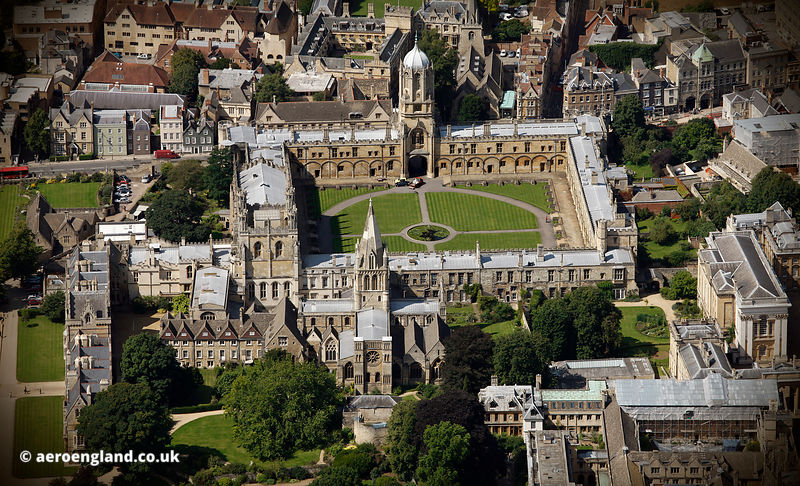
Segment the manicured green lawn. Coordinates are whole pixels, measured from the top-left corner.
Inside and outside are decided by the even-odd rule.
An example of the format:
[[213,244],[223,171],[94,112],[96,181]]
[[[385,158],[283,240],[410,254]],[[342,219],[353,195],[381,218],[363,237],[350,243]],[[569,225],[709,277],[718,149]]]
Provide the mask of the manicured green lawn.
[[315,187],[309,187],[307,190],[307,205],[309,212],[309,217],[316,220],[321,214],[335,205],[350,198],[360,195],[380,191],[384,189],[376,189],[360,188],[356,189],[348,188],[338,189],[332,188],[328,188],[321,190]]
[[[371,0],[352,0],[350,3],[350,15],[354,17],[359,16],[367,16],[368,9],[367,5]],[[400,5],[401,6],[409,6],[414,8],[414,10],[418,9],[422,4],[422,0],[393,0],[395,1],[386,2],[394,6]],[[384,18],[384,3],[373,2],[374,4],[374,14],[376,18]]]
[[493,336],[497,336],[509,334],[513,332],[518,328],[514,320],[511,320],[482,326],[483,331]]
[[527,211],[507,203],[475,195],[446,193],[428,193],[426,195],[431,221],[448,225],[459,231],[488,231],[502,229],[534,229],[538,228],[537,220],[535,215]]
[[536,184],[523,183],[519,185],[509,184],[503,185],[491,184],[487,186],[483,186],[477,185],[469,187],[465,186],[456,186],[472,190],[487,192],[505,196],[525,202],[549,212],[553,211],[548,201],[547,194],[548,183],[544,182],[540,182]]
[[100,183],[76,183],[37,184],[37,189],[42,193],[53,208],[70,208],[97,207],[97,195]]
[[447,307],[447,323],[450,328],[454,328],[473,325],[478,326],[485,332],[493,336],[509,334],[513,332],[518,328],[514,320],[504,321],[492,324],[481,322],[469,322],[470,316],[474,316],[474,310],[471,304],[466,304],[460,307],[450,306]]
[[335,236],[333,242],[333,252],[338,253],[350,253],[354,252],[356,242],[360,238],[356,237],[339,237]]
[[53,453],[64,452],[63,429],[63,416],[62,407],[63,397],[55,396],[46,397],[25,397],[17,399],[15,403],[14,432],[13,475],[22,478],[29,478],[59,476],[68,476],[74,474],[75,467],[66,468],[60,463],[38,463],[34,460],[24,463],[18,459],[21,451],[27,450],[35,457],[37,453]]
[[0,189],[0,241],[3,241],[10,233],[14,223],[15,219],[18,200],[19,186],[16,184],[3,185]]
[[633,177],[635,181],[639,181],[643,178],[648,180],[654,176],[652,169],[649,164],[639,165],[627,164],[624,166],[634,172]]
[[[199,447],[213,450],[220,453],[226,461],[245,464],[249,464],[251,460],[258,462],[243,448],[237,445],[233,437],[233,420],[224,415],[212,415],[195,420],[184,425],[172,434],[172,447],[181,445]],[[290,467],[306,465],[316,463],[321,452],[317,449],[308,451],[299,451],[291,458],[285,461],[274,461],[274,463],[281,462],[284,467]]]
[[479,233],[459,234],[449,241],[435,245],[436,250],[475,250],[476,246],[476,241],[480,242],[481,250],[495,250],[529,248],[535,248],[541,241],[541,235],[535,231],[526,231],[528,232],[508,233]]
[[[421,221],[421,216],[417,194],[387,194],[372,199],[373,207],[378,222],[381,234],[398,233],[404,228]],[[341,235],[362,235],[370,200],[364,200],[348,207],[331,218],[331,227],[334,237]]]
[[661,338],[645,335],[638,331],[635,326],[636,322],[636,316],[640,314],[645,314],[665,317],[664,311],[660,307],[654,306],[637,306],[633,307],[619,307],[622,313],[621,328],[623,339],[622,351],[626,353],[634,352],[638,349],[650,347],[655,348],[658,347],[649,345],[669,345],[669,338]]
[[24,323],[20,318],[18,326],[17,379],[21,382],[63,381],[65,370],[62,343],[63,324],[54,323],[44,316],[38,316]]
[[426,250],[425,245],[418,243],[411,242],[400,236],[383,236],[383,240],[390,252],[401,252],[424,251]]

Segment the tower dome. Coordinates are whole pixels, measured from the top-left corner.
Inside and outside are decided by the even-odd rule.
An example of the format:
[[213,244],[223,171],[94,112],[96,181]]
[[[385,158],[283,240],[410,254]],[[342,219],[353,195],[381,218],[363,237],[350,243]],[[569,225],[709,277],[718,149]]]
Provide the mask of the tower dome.
[[418,47],[416,40],[413,48],[404,56],[403,63],[404,67],[411,69],[423,69],[428,67],[430,63],[429,59],[425,53]]

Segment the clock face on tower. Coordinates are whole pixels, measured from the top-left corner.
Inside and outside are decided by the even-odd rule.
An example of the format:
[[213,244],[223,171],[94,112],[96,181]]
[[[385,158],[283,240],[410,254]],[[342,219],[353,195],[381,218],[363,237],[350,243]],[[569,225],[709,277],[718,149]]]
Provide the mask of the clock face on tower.
[[374,363],[373,364],[378,362],[380,358],[380,354],[376,351],[372,350],[374,351],[369,351],[366,355],[367,362],[372,363]]

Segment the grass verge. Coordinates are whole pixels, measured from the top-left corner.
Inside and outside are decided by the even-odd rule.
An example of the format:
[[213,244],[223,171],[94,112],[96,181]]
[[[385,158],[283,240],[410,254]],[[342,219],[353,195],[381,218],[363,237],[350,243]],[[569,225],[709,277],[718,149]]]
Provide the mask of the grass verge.
[[20,319],[18,325],[17,363],[17,379],[21,382],[32,382],[63,381],[65,370],[62,345],[62,335],[65,325],[52,322],[46,316],[39,316],[24,322]]

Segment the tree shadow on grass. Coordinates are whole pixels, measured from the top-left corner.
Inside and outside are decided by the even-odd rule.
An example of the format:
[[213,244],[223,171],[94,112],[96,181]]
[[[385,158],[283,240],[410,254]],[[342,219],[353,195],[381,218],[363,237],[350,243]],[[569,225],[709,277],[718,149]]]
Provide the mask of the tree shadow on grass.
[[171,447],[180,455],[180,464],[175,468],[175,472],[179,474],[192,475],[202,469],[207,468],[211,457],[217,457],[224,463],[226,459],[225,455],[220,451],[210,447],[178,444]]

